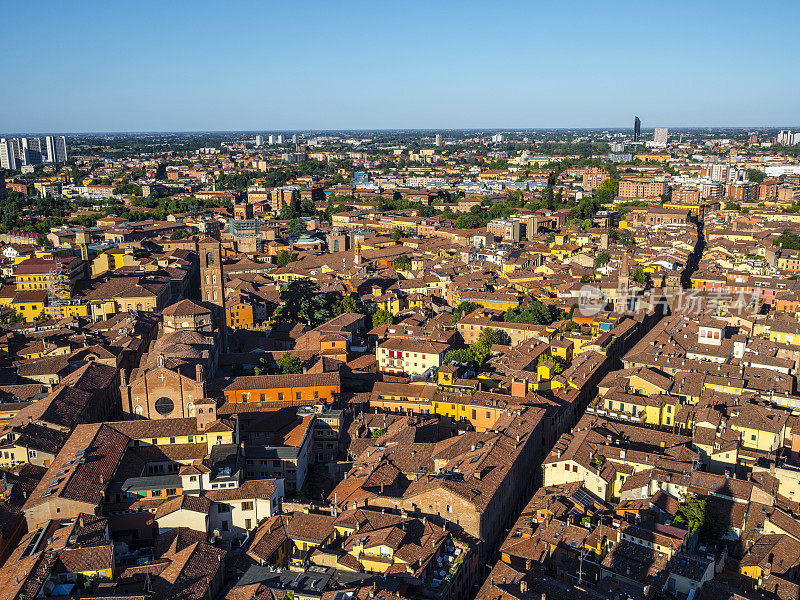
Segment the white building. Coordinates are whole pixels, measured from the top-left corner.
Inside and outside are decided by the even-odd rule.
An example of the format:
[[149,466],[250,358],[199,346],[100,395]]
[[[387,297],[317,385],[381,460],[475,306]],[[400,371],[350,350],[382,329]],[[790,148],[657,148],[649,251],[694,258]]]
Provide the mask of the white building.
[[7,140],[3,137],[0,141],[0,167],[13,170],[18,168],[17,158],[14,150],[14,146],[12,140]]
[[68,160],[66,142],[65,136],[46,136],[46,143],[47,161],[51,163],[63,163]]
[[419,375],[434,367],[440,367],[445,354],[449,348],[449,344],[419,340],[413,340],[390,338],[379,345],[376,349],[376,357],[379,369],[384,372],[405,373],[411,375]]

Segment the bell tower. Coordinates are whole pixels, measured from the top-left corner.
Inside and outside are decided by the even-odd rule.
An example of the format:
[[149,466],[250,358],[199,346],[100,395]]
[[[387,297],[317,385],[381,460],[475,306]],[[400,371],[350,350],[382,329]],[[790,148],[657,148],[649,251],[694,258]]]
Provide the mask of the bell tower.
[[225,289],[221,256],[221,241],[213,237],[206,237],[199,241],[198,247],[200,270],[200,285],[201,301],[214,309],[214,318],[216,326],[221,333],[222,348],[225,349],[226,334]]

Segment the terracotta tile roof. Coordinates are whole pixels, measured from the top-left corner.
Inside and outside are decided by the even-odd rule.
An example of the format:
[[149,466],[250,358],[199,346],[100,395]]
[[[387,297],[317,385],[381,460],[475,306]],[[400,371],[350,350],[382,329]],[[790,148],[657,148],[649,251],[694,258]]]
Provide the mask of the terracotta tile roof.
[[274,375],[260,375],[235,377],[228,385],[224,387],[222,391],[250,390],[255,389],[272,389],[293,387],[340,386],[340,377],[338,373],[320,373],[314,374]]

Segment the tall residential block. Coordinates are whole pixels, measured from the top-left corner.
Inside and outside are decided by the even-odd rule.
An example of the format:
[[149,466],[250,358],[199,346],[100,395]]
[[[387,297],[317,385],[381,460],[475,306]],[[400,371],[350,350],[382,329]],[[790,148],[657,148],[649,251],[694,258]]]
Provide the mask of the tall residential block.
[[67,161],[67,149],[65,136],[46,136],[46,143],[47,161],[51,163],[63,163]]

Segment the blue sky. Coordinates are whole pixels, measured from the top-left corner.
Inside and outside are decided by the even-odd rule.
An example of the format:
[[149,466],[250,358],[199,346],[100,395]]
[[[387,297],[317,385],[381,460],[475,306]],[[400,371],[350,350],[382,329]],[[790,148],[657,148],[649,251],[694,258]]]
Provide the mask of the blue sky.
[[800,6],[795,0],[751,2],[706,0],[687,2],[572,1],[568,2],[373,1],[187,2],[164,0],[157,2],[3,2],[4,92],[0,98],[0,132],[263,130],[362,128],[471,128],[630,127],[634,114],[640,115],[644,127],[794,125],[800,124],[800,53],[795,40]]

